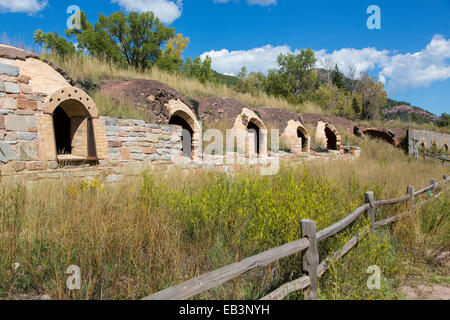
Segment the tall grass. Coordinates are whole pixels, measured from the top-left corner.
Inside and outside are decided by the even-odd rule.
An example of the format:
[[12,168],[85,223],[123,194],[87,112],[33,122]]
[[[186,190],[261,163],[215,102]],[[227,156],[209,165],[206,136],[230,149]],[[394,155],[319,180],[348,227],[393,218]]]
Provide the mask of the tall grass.
[[137,71],[131,67],[125,68],[120,68],[113,64],[91,57],[84,55],[79,55],[69,58],[62,58],[56,55],[46,55],[48,59],[54,62],[68,72],[68,74],[76,80],[89,79],[98,81],[102,79],[121,79],[125,80],[136,79],[147,79],[160,81],[170,86],[189,98],[197,96],[218,96],[236,99],[250,106],[256,107],[263,106],[268,106],[287,110],[300,113],[322,113],[322,109],[314,103],[309,102],[302,104],[291,104],[284,99],[271,96],[264,93],[254,96],[248,93],[240,93],[230,88],[223,84],[204,84],[194,79],[187,78],[178,73],[169,73],[161,70],[155,67],[144,72]]
[[[98,183],[56,182],[26,186],[1,182],[0,188],[0,297],[12,298],[20,294],[46,294],[59,299],[137,299],[204,273],[300,237],[299,221],[305,218],[315,219],[320,230],[341,219],[362,203],[365,191],[374,190],[377,199],[394,197],[405,194],[407,184],[419,188],[428,184],[429,178],[439,178],[445,171],[443,166],[409,158],[391,146],[368,140],[364,145],[362,157],[358,160],[283,167],[278,175],[271,177],[260,177],[251,172],[243,172],[234,176],[202,172],[184,175],[177,171],[166,174],[146,174],[138,179],[131,179],[122,184],[102,186]],[[256,271],[224,286],[206,293],[202,297],[221,299],[242,298],[253,299],[258,298],[275,286],[298,276],[300,271],[298,255],[274,265],[272,271]],[[320,246],[322,258],[334,250],[354,232],[366,223],[364,218],[347,231]],[[66,269],[71,265],[80,266],[82,274],[82,290],[69,292],[66,286]],[[16,270],[12,265],[16,263],[21,264]]]

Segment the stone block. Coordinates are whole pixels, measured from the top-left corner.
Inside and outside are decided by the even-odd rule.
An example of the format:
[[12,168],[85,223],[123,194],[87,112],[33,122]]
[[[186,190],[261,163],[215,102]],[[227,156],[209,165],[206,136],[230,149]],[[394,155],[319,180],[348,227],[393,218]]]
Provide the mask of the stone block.
[[38,109],[38,105],[36,101],[32,101],[23,99],[19,99],[18,102],[18,109],[22,110],[33,111],[37,111]]
[[49,163],[48,161],[48,169],[53,170],[57,169],[59,165],[58,166],[58,162],[54,161],[50,161]]
[[161,156],[157,154],[151,154],[149,157],[151,161],[157,161],[161,159]]
[[6,129],[5,122],[5,117],[2,115],[0,115],[0,130],[4,130]]
[[146,159],[146,155],[141,153],[131,153],[131,157],[133,160],[137,160],[141,161],[145,159]]
[[18,84],[17,83],[9,82],[4,82],[5,90],[6,93],[14,94],[18,94],[20,93],[20,89]]
[[46,170],[48,166],[46,162],[31,162],[27,163],[27,169],[31,171],[44,170]]
[[19,75],[19,71],[20,71],[18,67],[7,64],[1,63],[0,61],[0,74],[13,77],[17,77]]
[[107,125],[106,127],[106,131],[118,132],[122,131],[120,127],[112,125]]
[[0,105],[2,109],[14,110],[17,109],[18,105],[18,103],[16,99],[8,98],[4,98],[0,100]]
[[37,134],[36,133],[24,132],[18,132],[18,139],[21,140],[31,141],[35,139],[37,136]]
[[19,158],[17,153],[11,146],[11,145],[4,143],[0,143],[0,162],[4,163],[8,163],[10,161],[18,160]]
[[5,123],[6,123],[6,129],[9,131],[28,131],[28,129],[32,128],[36,128],[36,120],[34,116],[29,116],[11,115],[7,115]]
[[5,91],[4,80],[2,79],[0,79],[0,92],[4,92]]
[[25,162],[13,162],[12,164],[12,168],[15,172],[19,172],[25,170],[26,166]]
[[120,148],[120,158],[123,160],[131,160],[131,153],[129,148]]
[[32,87],[27,84],[22,83],[22,84],[19,85],[20,91],[24,94],[32,94],[33,92]]
[[19,159],[22,161],[36,161],[40,160],[39,155],[38,149],[38,145],[32,142],[20,142],[19,145]]

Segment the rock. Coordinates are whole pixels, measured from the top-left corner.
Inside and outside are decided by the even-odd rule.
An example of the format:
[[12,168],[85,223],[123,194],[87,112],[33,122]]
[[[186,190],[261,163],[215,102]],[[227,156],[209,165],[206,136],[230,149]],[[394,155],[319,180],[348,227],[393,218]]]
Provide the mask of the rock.
[[18,67],[6,64],[0,62],[0,74],[9,76],[13,77],[17,77],[19,75],[19,71],[20,71]]
[[37,136],[37,134],[35,133],[23,132],[19,132],[18,135],[18,139],[21,140],[31,141],[35,139]]
[[6,124],[6,129],[9,131],[27,131],[32,128],[36,128],[36,120],[34,116],[28,116],[12,115],[8,115],[5,122]]
[[17,83],[9,82],[4,82],[5,90],[6,93],[14,94],[18,94],[20,93],[20,89],[18,84]]
[[18,103],[16,99],[9,98],[5,98],[0,101],[1,105],[1,108],[4,109],[14,110],[18,108]]
[[59,165],[58,166],[58,162],[54,161],[50,161],[49,163],[48,161],[48,169],[54,170],[57,169]]
[[4,163],[8,163],[10,161],[18,160],[18,156],[15,150],[8,144],[4,143],[0,143],[0,162]]
[[19,159],[23,161],[36,161],[40,160],[38,150],[37,144],[36,144],[32,142],[20,142],[19,145]]
[[0,80],[0,92],[4,92],[5,91],[4,82],[1,78]]
[[19,172],[25,170],[26,165],[25,162],[14,162],[12,165],[12,167],[14,171]]

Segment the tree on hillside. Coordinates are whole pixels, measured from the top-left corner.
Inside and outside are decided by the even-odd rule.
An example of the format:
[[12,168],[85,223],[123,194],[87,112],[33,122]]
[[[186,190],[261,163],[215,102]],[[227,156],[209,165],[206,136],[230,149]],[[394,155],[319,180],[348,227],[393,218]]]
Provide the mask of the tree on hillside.
[[361,79],[358,81],[357,90],[361,97],[362,101],[361,118],[369,120],[373,119],[377,113],[381,111],[381,108],[385,106],[387,102],[387,95],[384,89],[383,83],[377,82],[375,78],[371,78],[367,72],[361,74]]
[[443,113],[440,118],[442,119],[438,121],[437,124],[440,127],[449,127],[450,125],[450,115],[446,113]]
[[356,98],[357,97],[353,97],[352,106],[354,112],[357,116],[361,111],[361,109],[359,104]]
[[249,93],[254,96],[257,96],[261,92],[265,90],[265,87],[264,87],[266,79],[265,75],[261,72],[252,72],[248,74],[246,67],[243,67],[237,76],[239,80],[234,87],[236,91],[244,93]]
[[45,50],[49,50],[53,52],[62,57],[70,56],[76,53],[76,49],[72,42],[67,41],[64,37],[60,37],[57,32],[53,33],[45,33],[41,30],[37,30],[34,35],[34,42],[44,47]]
[[163,54],[159,57],[157,61],[157,65],[160,69],[172,72],[178,71],[181,67],[184,61],[182,54],[188,45],[189,43],[189,38],[184,38],[182,34],[178,34],[170,39],[168,41],[165,46]]
[[[145,12],[140,14],[132,11],[127,15],[123,12],[118,12],[112,13],[109,17],[99,13],[98,21],[94,26],[88,21],[84,12],[80,12],[80,17],[81,29],[70,29],[66,31],[66,36],[76,38],[78,48],[81,52],[86,51],[93,56],[106,59],[120,65],[130,65],[141,71],[154,65],[162,53],[161,47],[165,42],[174,37],[175,29],[166,26],[151,12]],[[66,40],[56,34],[53,38],[48,36],[44,37],[42,31],[38,30],[35,34],[35,41],[44,46],[61,55],[66,52],[59,50],[52,44],[55,42],[63,44]]]
[[302,95],[306,95],[315,88],[317,81],[317,75],[314,69],[317,60],[316,59],[313,50],[309,49],[302,49],[300,53],[296,55],[292,54],[280,55],[277,60],[278,62],[279,68],[278,72],[285,77],[288,82],[291,89],[291,98],[296,97],[300,97],[300,101]]
[[344,89],[345,87],[345,80],[344,75],[340,70],[337,64],[336,64],[334,69],[331,74],[331,81],[333,85],[340,89]]
[[212,61],[211,57],[207,56],[203,61],[198,57],[193,60],[189,58],[186,61],[184,65],[184,70],[183,72],[185,76],[196,79],[202,83],[214,82],[214,73],[211,67]]

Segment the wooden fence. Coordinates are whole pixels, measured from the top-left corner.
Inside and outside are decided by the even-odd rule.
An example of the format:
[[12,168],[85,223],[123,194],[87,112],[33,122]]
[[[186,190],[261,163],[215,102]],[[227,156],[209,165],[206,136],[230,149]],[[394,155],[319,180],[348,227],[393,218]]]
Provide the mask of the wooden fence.
[[[316,223],[310,219],[302,220],[301,225],[302,235],[301,239],[270,250],[230,265],[154,294],[142,300],[186,300],[220,285],[256,268],[267,266],[279,260],[298,253],[302,253],[304,277],[284,285],[273,292],[262,298],[262,300],[280,300],[297,291],[307,289],[306,298],[312,300],[318,299],[317,286],[317,279],[327,271],[330,261],[340,259],[352,249],[369,232],[397,221],[406,216],[414,214],[415,209],[440,196],[444,192],[432,196],[428,199],[416,205],[414,199],[424,194],[436,191],[450,181],[450,177],[444,175],[443,180],[438,182],[431,178],[429,186],[416,192],[414,187],[408,187],[406,195],[397,199],[374,201],[374,192],[366,192],[365,197],[366,204],[360,207],[344,219],[323,230],[316,232]],[[366,230],[361,231],[351,239],[331,257],[327,258],[320,263],[318,248],[319,243],[339,233],[350,225],[367,211],[371,223],[370,231]],[[408,212],[380,221],[376,221],[376,209],[386,206],[407,202]]]
[[432,159],[435,160],[441,161],[443,165],[449,164],[450,160],[449,155],[445,154],[430,154],[425,152],[424,154],[424,158],[427,159],[427,157]]

